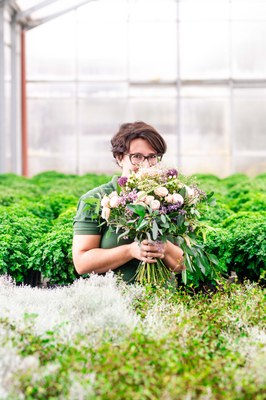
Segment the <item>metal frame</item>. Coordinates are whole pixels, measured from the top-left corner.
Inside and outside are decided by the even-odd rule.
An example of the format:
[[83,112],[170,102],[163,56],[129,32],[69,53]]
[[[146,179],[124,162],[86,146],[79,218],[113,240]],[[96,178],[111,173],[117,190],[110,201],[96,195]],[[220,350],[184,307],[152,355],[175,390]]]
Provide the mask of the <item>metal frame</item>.
[[[25,85],[22,85],[23,82],[22,71],[25,78],[25,62],[23,65],[23,57],[25,58],[25,51],[22,45],[24,37],[26,31],[58,17],[79,7],[94,0],[82,0],[78,1],[73,5],[39,20],[35,20],[31,18],[31,14],[59,0],[44,0],[38,4],[23,11],[20,10],[15,0],[0,0],[0,173],[7,173],[7,141],[10,140],[11,150],[11,168],[12,172],[19,174],[27,175],[27,153],[26,149],[27,143],[27,126]],[[10,25],[11,33],[11,101],[10,136],[6,134],[6,115],[5,64],[5,46],[4,23],[4,13],[6,9],[9,13],[11,21]]]
[[22,24],[24,30],[29,30],[65,14],[78,8],[83,5],[96,0],[83,0],[78,2],[72,6],[64,9],[63,10],[56,13],[51,14],[44,18],[40,19],[31,19],[31,14],[49,5],[49,4],[57,2],[59,0],[45,0],[41,3],[26,10],[17,14],[16,19],[17,22]]
[[4,8],[5,6],[4,1],[0,1],[0,173],[6,172],[6,133],[5,135],[6,129],[6,115],[5,94],[5,52],[4,45],[5,47],[4,40]]

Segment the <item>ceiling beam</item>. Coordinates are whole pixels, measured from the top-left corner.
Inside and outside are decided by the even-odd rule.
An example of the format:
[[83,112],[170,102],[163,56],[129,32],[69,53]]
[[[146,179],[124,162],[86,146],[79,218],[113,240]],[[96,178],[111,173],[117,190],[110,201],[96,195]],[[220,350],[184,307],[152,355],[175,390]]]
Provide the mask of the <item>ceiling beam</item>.
[[[35,12],[49,4],[58,1],[59,0],[46,0],[41,3],[44,6],[42,7],[35,6],[18,14],[16,20],[23,25],[24,30],[29,30],[56,18],[76,9],[81,6],[86,4],[92,1],[97,1],[95,0],[84,0],[76,2],[73,6],[67,7],[58,12],[48,15],[46,17],[38,19],[31,18],[31,13]],[[46,3],[45,5],[43,4]]]

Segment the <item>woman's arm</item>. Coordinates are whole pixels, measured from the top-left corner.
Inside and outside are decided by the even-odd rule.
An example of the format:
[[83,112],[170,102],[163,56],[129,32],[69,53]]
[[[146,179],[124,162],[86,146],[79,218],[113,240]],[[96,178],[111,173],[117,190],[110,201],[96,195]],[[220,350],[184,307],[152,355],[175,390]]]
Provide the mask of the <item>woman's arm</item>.
[[99,248],[101,239],[101,235],[74,235],[73,240],[73,244],[72,249],[73,259],[76,270],[80,275],[91,272],[100,273],[106,272],[111,269],[111,270],[116,268],[123,264],[132,259],[129,245],[124,245],[109,249],[105,249]]
[[184,263],[184,261],[183,252],[181,248],[169,241],[167,241],[165,247],[166,247],[164,255],[164,262],[166,266],[174,272],[180,272],[186,269]]
[[103,273],[116,268],[135,258],[144,261],[144,262],[155,263],[157,258],[163,258],[166,265],[173,271],[178,272],[183,269],[183,251],[177,246],[168,241],[162,248],[158,250],[157,247],[145,240],[140,245],[136,242],[131,243],[108,249],[104,249],[100,248],[101,235],[74,235],[72,248],[73,260],[76,270],[80,275],[92,272],[99,273]]
[[74,235],[72,248],[73,260],[76,270],[80,275],[91,272],[102,273],[115,269],[120,266],[135,258],[143,261],[156,262],[155,257],[161,258],[164,254],[153,248],[152,257],[154,259],[146,258],[146,252],[143,245],[139,245],[135,242],[108,249],[104,249],[100,248],[101,235]]

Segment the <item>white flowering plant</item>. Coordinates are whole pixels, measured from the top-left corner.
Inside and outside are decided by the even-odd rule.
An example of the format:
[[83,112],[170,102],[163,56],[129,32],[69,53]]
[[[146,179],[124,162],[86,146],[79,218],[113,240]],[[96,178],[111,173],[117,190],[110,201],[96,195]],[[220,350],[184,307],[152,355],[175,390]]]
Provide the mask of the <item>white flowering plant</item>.
[[[140,243],[145,239],[156,244],[159,248],[162,243],[168,240],[178,245],[184,251],[184,265],[186,269],[182,273],[183,280],[186,284],[186,270],[195,275],[195,281],[203,280],[206,275],[214,277],[217,260],[213,254],[207,254],[202,243],[204,236],[204,230],[199,220],[200,215],[199,208],[203,202],[211,203],[212,194],[207,195],[188,177],[179,175],[176,169],[164,167],[160,164],[148,168],[140,167],[137,172],[132,172],[130,176],[118,178],[117,190],[100,198],[94,214],[94,218],[98,217],[100,211],[101,224],[107,224],[111,233],[115,231],[119,239],[132,239]],[[172,279],[172,272],[167,268],[162,259],[157,259],[155,263],[141,261],[136,271],[135,280],[141,283],[162,284]],[[93,199],[94,204],[98,199]],[[92,203],[88,198],[88,203]]]

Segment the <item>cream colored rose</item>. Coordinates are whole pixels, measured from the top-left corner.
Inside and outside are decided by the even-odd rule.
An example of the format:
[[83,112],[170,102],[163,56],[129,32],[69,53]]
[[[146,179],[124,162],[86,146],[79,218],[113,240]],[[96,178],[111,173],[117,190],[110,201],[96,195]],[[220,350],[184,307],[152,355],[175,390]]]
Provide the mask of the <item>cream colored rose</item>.
[[157,196],[164,197],[168,195],[168,189],[164,187],[159,187],[155,189],[154,192]]
[[174,202],[173,199],[173,195],[172,194],[168,194],[165,198],[166,202],[169,203],[173,203]]
[[104,207],[108,207],[109,205],[110,200],[108,196],[106,195],[105,194],[101,201],[101,206]]
[[150,195],[147,195],[145,201],[145,203],[149,205],[154,199],[154,196]]
[[110,208],[106,207],[103,207],[102,211],[101,216],[103,219],[108,220],[110,216]]
[[145,191],[139,191],[137,194],[137,200],[143,201],[143,202],[145,201],[147,196]]
[[108,197],[111,198],[116,196],[117,198],[118,194],[117,191],[114,191],[110,193]]
[[152,210],[154,211],[159,209],[160,208],[160,204],[159,200],[155,200],[157,199],[153,200],[152,200],[150,204]]
[[184,202],[184,198],[180,195],[181,194],[175,193],[171,196],[173,196],[173,203],[181,203],[181,206]]
[[110,206],[111,208],[115,208],[118,207],[119,203],[119,197],[114,195],[115,196],[111,197],[110,202]]

